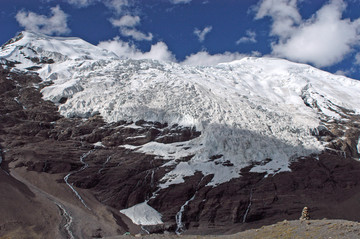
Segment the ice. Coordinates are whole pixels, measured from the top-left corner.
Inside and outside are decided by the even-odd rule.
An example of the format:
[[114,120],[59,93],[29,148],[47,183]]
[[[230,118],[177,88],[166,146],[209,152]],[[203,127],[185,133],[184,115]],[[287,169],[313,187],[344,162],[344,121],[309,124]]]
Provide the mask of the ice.
[[146,203],[148,202],[144,202],[139,204],[138,204],[126,209],[120,210],[120,212],[124,214],[131,219],[134,224],[146,226],[144,225],[156,225],[161,224],[163,223],[161,219],[162,215],[153,208]]
[[[240,169],[256,162],[252,172],[264,172],[269,175],[289,170],[289,162],[294,158],[320,152],[325,148],[311,133],[319,124],[321,119],[338,119],[343,117],[340,107],[360,113],[360,81],[334,75],[307,65],[274,58],[244,58],[240,60],[215,66],[186,66],[174,63],[145,60],[118,59],[113,53],[102,50],[78,38],[54,38],[32,33],[23,32],[23,37],[7,45],[1,50],[0,57],[7,60],[23,62],[16,67],[21,70],[26,66],[35,65],[42,67],[37,71],[43,80],[53,83],[42,90],[44,99],[57,102],[64,97],[68,100],[59,106],[60,113],[67,117],[88,117],[100,113],[107,122],[125,121],[134,122],[141,120],[194,127],[201,132],[201,136],[188,142],[182,147],[178,144],[164,144],[152,142],[137,148],[127,145],[123,147],[145,153],[156,155],[167,160],[165,165],[174,168],[163,177],[161,187],[183,182],[184,176],[190,176],[198,171],[206,175],[214,175],[209,185],[215,186],[240,176]],[[24,56],[43,58],[46,57],[55,60],[50,64],[41,63],[36,64]],[[185,162],[176,159],[193,156],[189,161]],[[266,159],[272,159],[266,165],[258,164]],[[223,155],[215,160],[209,160],[213,155]],[[122,127],[143,128],[134,124]]]

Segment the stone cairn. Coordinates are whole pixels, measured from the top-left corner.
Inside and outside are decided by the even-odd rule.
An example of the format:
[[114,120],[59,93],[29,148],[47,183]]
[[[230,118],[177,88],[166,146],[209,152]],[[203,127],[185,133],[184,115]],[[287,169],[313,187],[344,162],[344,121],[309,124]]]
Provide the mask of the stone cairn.
[[301,220],[309,220],[310,218],[309,210],[308,207],[304,207],[302,211],[302,213],[300,219]]

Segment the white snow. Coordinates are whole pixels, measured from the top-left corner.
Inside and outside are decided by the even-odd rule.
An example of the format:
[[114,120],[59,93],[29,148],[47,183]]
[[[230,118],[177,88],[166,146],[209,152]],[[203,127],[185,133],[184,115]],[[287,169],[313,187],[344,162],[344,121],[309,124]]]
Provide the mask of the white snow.
[[267,174],[275,174],[286,171],[290,171],[289,164],[288,162],[285,162],[275,159],[264,165],[257,165],[253,167],[250,171],[251,172],[259,172],[259,173],[263,172],[267,172]]
[[[54,83],[42,90],[45,99],[57,102],[63,97],[68,97],[67,102],[59,106],[60,114],[69,117],[76,116],[85,117],[100,113],[108,123],[120,120],[133,121],[140,120],[166,122],[170,125],[192,126],[201,131],[201,136],[185,144],[192,149],[173,144],[148,143],[137,151],[161,156],[169,160],[167,164],[175,167],[163,179],[162,187],[183,182],[183,177],[192,175],[197,171],[215,175],[209,184],[214,186],[240,176],[240,169],[254,162],[259,162],[268,158],[273,159],[269,164],[253,167],[252,172],[266,172],[270,174],[289,170],[289,160],[298,156],[304,156],[323,150],[323,145],[309,132],[319,125],[319,118],[338,119],[342,115],[337,105],[360,114],[360,81],[328,73],[304,64],[299,64],[275,58],[244,58],[240,60],[215,66],[183,66],[178,64],[147,60],[118,59],[113,53],[100,49],[77,38],[55,38],[24,32],[22,39],[7,45],[1,50],[0,58],[24,62],[16,67],[21,69],[34,64],[23,56],[45,56],[54,60],[54,64],[36,64],[42,68],[37,71],[43,80]],[[178,162],[176,158],[195,155],[189,162]],[[212,155],[222,155],[220,159],[210,160]],[[141,127],[134,124],[125,127]]]
[[131,139],[129,140],[134,139],[141,139],[146,138],[146,135],[137,135],[139,136],[128,137],[125,139]]
[[133,150],[140,148],[140,146],[136,146],[127,144],[123,145],[118,146],[121,147],[128,149]]
[[103,142],[99,141],[93,144],[95,147],[100,147],[98,148],[105,147],[102,143]]
[[146,203],[148,202],[144,202],[139,204],[138,204],[126,209],[120,210],[120,212],[124,214],[131,219],[134,224],[141,225],[156,225],[161,224],[163,223],[161,219],[162,215],[153,208]]
[[140,129],[144,128],[141,126],[134,125],[136,124],[134,123],[132,124],[131,124],[123,126],[125,128]]

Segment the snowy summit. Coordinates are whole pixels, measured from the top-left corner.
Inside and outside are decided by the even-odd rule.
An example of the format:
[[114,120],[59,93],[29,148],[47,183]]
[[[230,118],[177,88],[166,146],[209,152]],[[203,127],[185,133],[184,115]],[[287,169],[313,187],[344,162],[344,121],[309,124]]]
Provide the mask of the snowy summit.
[[[160,187],[165,188],[172,184],[182,183],[185,176],[191,176],[198,170],[205,175],[214,174],[213,180],[208,184],[214,186],[240,176],[241,169],[255,162],[264,162],[252,168],[252,172],[264,172],[271,174],[289,170],[289,163],[298,157],[320,152],[325,146],[312,134],[320,125],[322,120],[345,120],[341,109],[346,109],[355,114],[360,114],[360,82],[343,76],[334,75],[304,64],[299,64],[280,59],[250,57],[228,63],[224,63],[214,66],[189,66],[152,60],[141,60],[121,59],[113,53],[90,44],[78,38],[68,38],[52,37],[30,32],[23,32],[1,47],[0,60],[14,63],[18,71],[36,71],[44,82],[53,83],[42,90],[44,98],[58,104],[60,113],[67,117],[88,117],[99,113],[108,122],[123,120],[131,121],[142,120],[194,127],[201,132],[201,136],[185,143],[175,143],[167,144],[152,142],[135,149],[141,152],[158,155],[168,160],[166,165],[175,165],[174,169],[166,174]],[[189,162],[179,162],[175,159],[194,155]]]

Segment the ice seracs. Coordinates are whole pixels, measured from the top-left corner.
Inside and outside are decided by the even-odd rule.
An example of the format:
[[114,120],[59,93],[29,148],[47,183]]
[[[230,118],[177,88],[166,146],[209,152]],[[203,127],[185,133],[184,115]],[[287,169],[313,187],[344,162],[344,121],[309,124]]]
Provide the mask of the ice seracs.
[[[136,150],[145,153],[158,155],[168,159],[167,165],[173,165],[173,169],[163,178],[161,187],[183,182],[183,177],[193,175],[197,170],[206,175],[212,174],[213,178],[209,184],[214,186],[240,176],[240,169],[255,162],[252,172],[264,172],[271,174],[289,170],[289,160],[321,151],[324,147],[311,133],[320,124],[320,119],[325,117],[338,119],[343,116],[339,109],[344,108],[360,114],[360,96],[360,82],[341,76],[337,76],[306,65],[273,58],[245,58],[241,60],[210,67],[200,66],[196,67],[149,60],[118,59],[115,54],[99,48],[77,38],[55,38],[23,31],[22,36],[5,45],[1,50],[0,57],[4,60],[15,62],[18,69],[35,69],[44,81],[53,83],[41,90],[45,99],[58,103],[63,99],[65,103],[59,104],[60,113],[68,117],[87,117],[100,113],[107,122],[122,120],[134,121],[139,120],[164,122],[186,126],[192,126],[201,131],[201,136],[188,142],[186,147],[175,144],[150,143]],[[177,162],[176,157],[194,155],[188,162]],[[215,155],[222,155],[215,159],[211,157]],[[267,159],[272,159],[263,163],[259,163]]]

